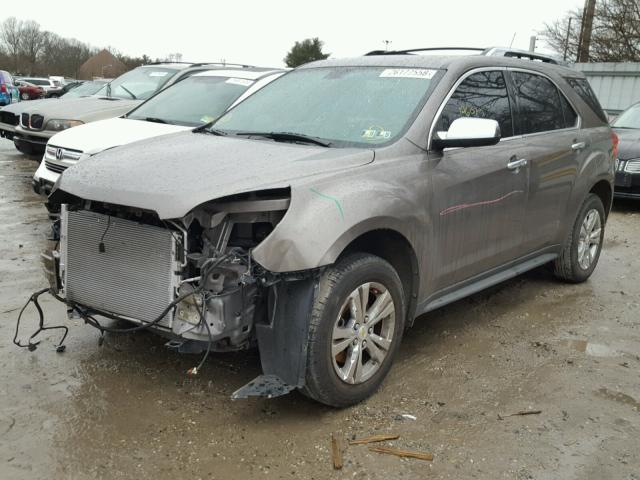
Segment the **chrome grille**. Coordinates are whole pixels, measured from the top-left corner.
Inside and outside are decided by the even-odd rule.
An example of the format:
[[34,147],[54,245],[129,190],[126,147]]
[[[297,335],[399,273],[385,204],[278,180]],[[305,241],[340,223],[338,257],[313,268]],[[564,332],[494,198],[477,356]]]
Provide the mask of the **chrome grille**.
[[[67,299],[84,306],[138,320],[149,322],[155,319],[174,298],[174,291],[178,284],[175,240],[173,235],[178,235],[166,229],[87,211],[68,211],[64,209],[62,214],[63,230],[63,252],[64,286]],[[170,328],[170,313],[159,324]],[[100,252],[101,238],[105,247],[104,252]]]
[[31,114],[30,124],[30,128],[35,129],[42,129],[44,117],[41,115],[37,114],[33,114],[32,116]]
[[48,170],[58,173],[61,173],[69,167],[67,166],[56,164],[48,160],[45,160],[45,165]]
[[640,173],[640,160],[630,160],[625,163],[624,170],[628,173]]

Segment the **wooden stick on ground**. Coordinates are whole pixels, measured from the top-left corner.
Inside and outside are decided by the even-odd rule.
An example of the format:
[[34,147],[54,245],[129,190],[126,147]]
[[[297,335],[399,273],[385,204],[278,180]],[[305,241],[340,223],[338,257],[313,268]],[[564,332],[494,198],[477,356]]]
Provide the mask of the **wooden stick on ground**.
[[419,452],[393,448],[381,446],[368,446],[369,450],[378,453],[388,454],[393,455],[404,458],[414,458],[422,460],[431,461],[433,460],[433,454],[426,452]]
[[391,440],[396,440],[400,438],[400,435],[388,434],[378,434],[380,435],[375,435],[356,440],[349,441],[349,445],[361,445]]
[[342,454],[340,447],[339,441],[333,433],[331,437],[332,456],[333,468],[340,471],[343,467],[343,463]]

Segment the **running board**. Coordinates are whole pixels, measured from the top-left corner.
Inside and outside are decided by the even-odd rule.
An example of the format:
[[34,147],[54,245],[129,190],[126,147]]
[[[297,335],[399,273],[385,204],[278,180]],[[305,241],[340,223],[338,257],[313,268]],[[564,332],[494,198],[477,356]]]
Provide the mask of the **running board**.
[[437,298],[431,301],[428,300],[422,304],[418,310],[420,314],[426,313],[439,308],[476,293],[494,285],[515,277],[521,274],[550,262],[559,256],[554,253],[543,254],[484,278],[473,281],[465,286],[456,288],[451,292]]

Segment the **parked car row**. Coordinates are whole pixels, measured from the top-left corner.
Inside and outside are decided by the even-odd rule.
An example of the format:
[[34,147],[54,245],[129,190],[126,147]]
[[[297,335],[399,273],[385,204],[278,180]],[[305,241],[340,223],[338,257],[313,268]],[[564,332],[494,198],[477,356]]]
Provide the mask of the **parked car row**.
[[[169,346],[186,353],[208,352],[242,350],[257,345],[264,374],[237,391],[233,397],[276,396],[297,389],[321,403],[341,407],[362,401],[378,388],[389,371],[403,335],[418,316],[541,265],[550,264],[558,278],[571,283],[588,280],[598,261],[612,199],[618,141],[583,75],[540,55],[495,48],[455,56],[422,50],[373,53],[362,57],[314,62],[285,73],[280,70],[195,64],[159,64],[140,67],[106,84],[96,95],[54,102],[44,99],[25,109],[2,108],[0,120],[18,146],[47,147],[32,186],[45,195],[51,212],[59,213],[57,247],[43,257],[51,289],[72,314],[105,333],[149,329],[169,339]],[[112,328],[112,319],[127,321],[131,328]]]

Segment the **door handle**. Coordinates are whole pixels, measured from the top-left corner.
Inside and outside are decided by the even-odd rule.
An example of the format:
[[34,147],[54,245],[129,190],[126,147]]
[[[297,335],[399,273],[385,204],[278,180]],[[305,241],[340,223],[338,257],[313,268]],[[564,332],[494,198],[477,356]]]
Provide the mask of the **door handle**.
[[572,150],[577,151],[585,148],[586,147],[586,143],[584,142],[578,142],[571,145]]
[[507,168],[511,170],[519,171],[520,168],[526,166],[528,162],[527,161],[526,159],[522,158],[523,159],[512,160],[507,164]]

